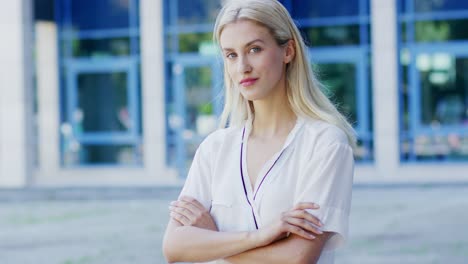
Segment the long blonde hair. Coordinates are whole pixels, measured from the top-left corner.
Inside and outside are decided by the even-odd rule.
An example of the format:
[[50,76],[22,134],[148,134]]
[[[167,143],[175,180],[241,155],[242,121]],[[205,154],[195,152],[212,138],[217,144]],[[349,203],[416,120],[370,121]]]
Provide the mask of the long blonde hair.
[[[226,1],[216,19],[214,30],[214,41],[219,44],[221,34],[225,26],[240,20],[249,20],[268,28],[279,46],[290,40],[294,40],[295,56],[286,69],[287,95],[290,106],[296,115],[322,120],[338,127],[344,131],[348,139],[349,144],[354,148],[356,144],[355,132],[353,128],[322,91],[322,86],[315,76],[308,61],[307,50],[303,39],[297,27],[286,9],[276,0],[230,0]],[[225,101],[220,123],[221,127],[241,125],[253,115],[251,103],[245,100],[236,86],[229,76],[226,67],[224,67]]]

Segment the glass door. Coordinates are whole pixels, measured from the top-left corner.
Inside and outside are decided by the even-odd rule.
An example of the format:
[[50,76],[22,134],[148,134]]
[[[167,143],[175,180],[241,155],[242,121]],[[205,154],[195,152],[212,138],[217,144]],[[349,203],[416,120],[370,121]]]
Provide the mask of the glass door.
[[314,69],[317,74],[320,81],[324,84],[325,92],[337,107],[339,111],[343,114],[354,127],[358,135],[358,149],[355,156],[359,160],[372,160],[373,154],[371,124],[372,124],[371,107],[369,83],[366,73],[369,67],[367,63],[368,59],[367,55],[358,48],[342,48],[338,49],[334,48],[317,48],[310,51]]
[[468,52],[463,44],[445,44],[445,50],[430,46],[419,48],[414,57],[415,61],[410,67],[410,85],[415,88],[410,91],[409,109],[412,121],[410,125],[411,145],[409,156],[412,160],[432,161],[449,160],[466,160],[468,155]]
[[139,111],[136,71],[136,62],[132,59],[113,59],[109,61],[96,61],[84,59],[69,61],[67,75],[66,106],[66,121],[61,125],[63,156],[63,162],[65,166],[128,165],[136,165],[141,163]]

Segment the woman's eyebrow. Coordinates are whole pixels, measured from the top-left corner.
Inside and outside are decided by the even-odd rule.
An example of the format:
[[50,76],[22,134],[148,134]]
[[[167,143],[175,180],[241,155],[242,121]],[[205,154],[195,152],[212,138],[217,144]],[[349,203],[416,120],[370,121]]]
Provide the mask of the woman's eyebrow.
[[[262,39],[257,39],[250,41],[243,46],[246,47],[251,45],[256,42],[260,42],[265,43]],[[235,49],[231,48],[223,48],[224,51],[232,51]]]

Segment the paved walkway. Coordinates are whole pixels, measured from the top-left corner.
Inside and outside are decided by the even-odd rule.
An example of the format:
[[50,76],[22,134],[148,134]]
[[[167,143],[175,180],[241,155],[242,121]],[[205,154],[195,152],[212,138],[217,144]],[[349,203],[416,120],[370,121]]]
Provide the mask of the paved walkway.
[[[143,190],[108,189],[85,191],[65,190],[0,191],[0,264],[74,264],[165,263],[161,251],[161,240],[167,220],[167,202],[177,196],[177,189]],[[468,187],[444,186],[446,187],[376,188],[355,188],[353,196],[353,205],[350,224],[350,243],[343,249],[338,252],[336,263],[374,264],[379,263],[468,263]]]

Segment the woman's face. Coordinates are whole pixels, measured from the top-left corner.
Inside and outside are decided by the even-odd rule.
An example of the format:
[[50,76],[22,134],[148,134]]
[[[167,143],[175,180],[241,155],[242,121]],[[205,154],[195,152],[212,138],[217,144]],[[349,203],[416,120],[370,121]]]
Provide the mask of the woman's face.
[[246,20],[242,20],[226,25],[220,36],[220,43],[224,58],[224,63],[230,78],[237,86],[245,99],[253,101],[256,100],[264,100],[275,93],[285,89],[285,65],[292,59],[290,43],[284,47],[278,45],[268,29],[253,22]]

